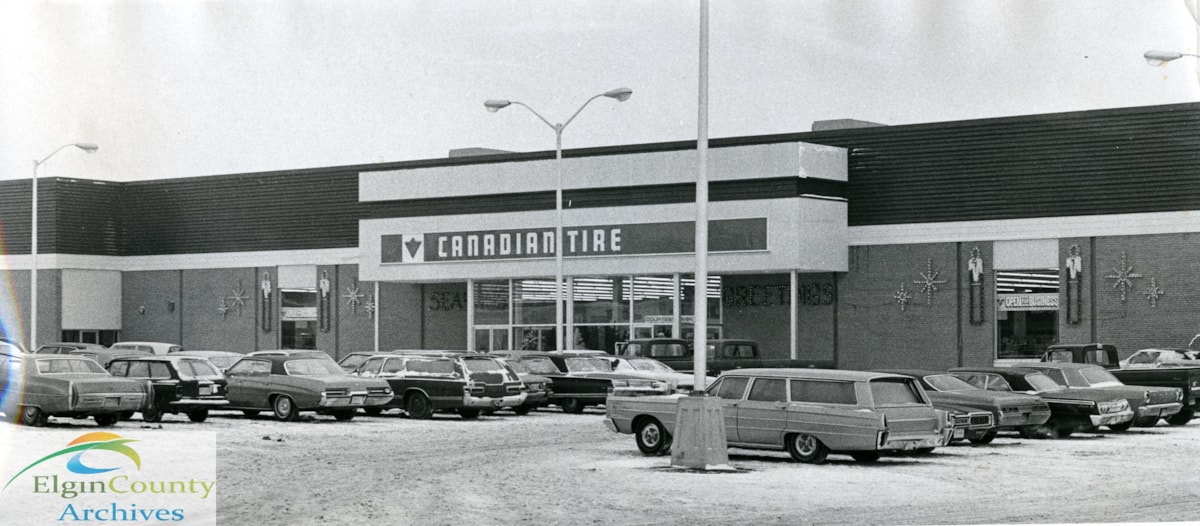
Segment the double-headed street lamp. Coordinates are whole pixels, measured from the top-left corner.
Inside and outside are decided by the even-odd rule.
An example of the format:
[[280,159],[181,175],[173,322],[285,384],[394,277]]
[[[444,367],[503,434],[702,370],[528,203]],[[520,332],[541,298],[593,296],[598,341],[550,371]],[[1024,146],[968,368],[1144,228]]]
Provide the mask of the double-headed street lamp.
[[28,350],[32,352],[37,347],[38,277],[38,174],[40,166],[65,148],[73,146],[82,150],[87,153],[98,151],[98,145],[90,143],[66,143],[41,159],[34,161],[31,193],[32,197],[31,228],[31,288],[30,311],[30,334]]
[[563,205],[562,132],[580,113],[592,101],[601,97],[611,98],[622,102],[629,99],[632,94],[632,89],[623,87],[610,90],[593,96],[583,103],[565,122],[558,124],[552,123],[531,107],[519,101],[489,99],[483,103],[488,111],[494,113],[511,105],[518,105],[524,107],[540,119],[556,133],[556,162],[557,178],[555,198],[556,208],[555,241],[555,260],[556,266],[555,289],[555,346],[560,349],[569,349],[573,347],[573,342],[564,343],[564,323],[562,290],[563,286]]

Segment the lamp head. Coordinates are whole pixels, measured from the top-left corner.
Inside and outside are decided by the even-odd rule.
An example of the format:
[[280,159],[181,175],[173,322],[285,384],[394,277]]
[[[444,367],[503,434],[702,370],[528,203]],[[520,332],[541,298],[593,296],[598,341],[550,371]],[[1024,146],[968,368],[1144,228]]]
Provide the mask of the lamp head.
[[632,90],[626,87],[622,87],[607,91],[603,95],[606,97],[612,98],[622,102],[629,99],[632,94]]
[[489,99],[484,102],[485,107],[488,112],[494,113],[499,111],[499,110],[511,105],[511,101],[505,100]]
[[1178,52],[1155,50],[1145,51],[1143,56],[1149,65],[1154,66],[1158,66],[1180,58],[1184,55]]
[[98,145],[91,143],[76,143],[75,146],[80,149],[88,153],[92,153],[98,150]]

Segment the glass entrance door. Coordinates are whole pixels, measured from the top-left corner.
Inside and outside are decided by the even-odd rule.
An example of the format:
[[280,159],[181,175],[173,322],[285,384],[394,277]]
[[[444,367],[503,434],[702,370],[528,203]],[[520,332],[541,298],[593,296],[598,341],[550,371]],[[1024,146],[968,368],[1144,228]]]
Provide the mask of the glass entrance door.
[[509,331],[507,327],[477,327],[475,330],[475,341],[476,351],[481,352],[487,352],[503,350],[509,350]]

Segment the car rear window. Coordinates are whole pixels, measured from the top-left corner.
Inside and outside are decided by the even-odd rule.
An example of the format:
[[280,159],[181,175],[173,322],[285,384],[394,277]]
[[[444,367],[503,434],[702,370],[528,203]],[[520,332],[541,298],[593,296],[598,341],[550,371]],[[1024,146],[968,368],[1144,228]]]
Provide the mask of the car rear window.
[[855,389],[855,384],[851,382],[823,381],[815,380],[800,380],[792,379],[791,384],[791,401],[796,402],[858,405]]
[[686,355],[686,349],[684,345],[677,343],[657,343],[650,345],[649,356],[657,358],[660,357],[681,357]]
[[56,359],[54,360],[38,360],[37,365],[39,373],[44,374],[68,374],[75,373],[108,374],[101,366],[92,360],[84,359]]
[[901,378],[878,378],[870,381],[872,396],[875,406],[913,405],[925,405],[924,399],[917,390],[916,382]]
[[207,360],[181,360],[179,363],[181,376],[190,377],[195,377],[216,376],[220,375],[219,371]]

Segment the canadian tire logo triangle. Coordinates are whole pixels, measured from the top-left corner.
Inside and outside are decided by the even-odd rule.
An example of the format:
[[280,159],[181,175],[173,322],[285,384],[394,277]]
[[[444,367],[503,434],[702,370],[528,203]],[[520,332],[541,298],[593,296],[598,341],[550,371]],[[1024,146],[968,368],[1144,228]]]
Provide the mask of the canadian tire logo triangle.
[[425,262],[423,246],[423,235],[419,234],[404,234],[402,242],[404,248],[402,261],[405,263],[420,263]]

